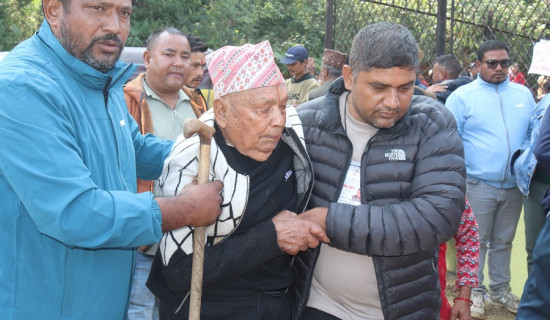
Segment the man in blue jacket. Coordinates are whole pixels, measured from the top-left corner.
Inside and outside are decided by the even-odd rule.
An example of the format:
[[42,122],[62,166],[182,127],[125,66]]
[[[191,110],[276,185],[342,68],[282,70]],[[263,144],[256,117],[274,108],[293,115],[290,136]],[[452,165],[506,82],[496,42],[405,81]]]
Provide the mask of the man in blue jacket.
[[536,107],[532,94],[525,86],[509,82],[508,75],[510,60],[507,45],[497,40],[489,40],[482,44],[477,53],[477,67],[480,76],[472,82],[459,88],[450,95],[445,104],[455,116],[459,133],[463,142],[467,174],[467,188],[466,195],[469,200],[479,227],[480,245],[480,262],[478,274],[481,286],[474,290],[472,316],[479,318],[484,318],[484,305],[483,298],[486,288],[483,284],[483,271],[487,254],[489,265],[489,302],[504,307],[513,313],[517,312],[518,298],[510,292],[510,270],[511,248],[521,211],[522,195],[516,185],[516,177],[509,172],[512,154],[528,139],[529,120]]
[[214,221],[221,210],[219,191],[222,185],[219,181],[199,186],[187,185],[179,196],[154,199],[151,192],[136,194],[136,178],[157,179],[173,142],[160,140],[151,135],[141,135],[136,124],[128,113],[123,98],[122,85],[134,69],[117,60],[129,33],[132,0],[93,0],[89,1],[43,0],[44,22],[36,34],[16,47],[0,64],[0,199],[0,240],[4,245],[0,253],[0,314],[2,319],[125,319],[136,247],[159,241],[163,231],[190,225],[205,225]]

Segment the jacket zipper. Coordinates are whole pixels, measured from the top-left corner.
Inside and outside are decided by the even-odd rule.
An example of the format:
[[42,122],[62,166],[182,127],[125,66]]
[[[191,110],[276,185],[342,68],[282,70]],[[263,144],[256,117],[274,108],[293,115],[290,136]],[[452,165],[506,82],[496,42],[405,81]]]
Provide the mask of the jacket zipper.
[[507,146],[508,150],[507,154],[507,158],[504,175],[503,180],[501,183],[501,188],[503,188],[508,176],[509,167],[511,155],[511,151],[509,134],[505,118],[504,109],[504,107],[501,94],[499,92],[499,84],[495,85],[495,90],[496,92],[499,96],[501,113],[502,119],[506,134]]
[[103,92],[105,107],[110,120],[111,127],[115,138],[116,158],[117,165],[119,178],[124,186],[125,190],[129,190],[128,186],[120,170],[121,166],[120,159],[119,141],[118,140],[117,128],[114,126],[112,116],[109,110],[108,106],[109,92],[110,86],[113,81],[111,76],[109,76],[104,87]]

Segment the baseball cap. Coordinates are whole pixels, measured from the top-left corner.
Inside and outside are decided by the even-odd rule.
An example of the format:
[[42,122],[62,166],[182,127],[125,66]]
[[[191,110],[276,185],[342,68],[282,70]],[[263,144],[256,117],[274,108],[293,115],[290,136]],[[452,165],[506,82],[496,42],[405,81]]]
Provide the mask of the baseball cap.
[[295,46],[288,49],[285,55],[285,58],[280,62],[283,64],[291,64],[297,61],[303,61],[308,59],[308,53],[306,49],[302,46]]

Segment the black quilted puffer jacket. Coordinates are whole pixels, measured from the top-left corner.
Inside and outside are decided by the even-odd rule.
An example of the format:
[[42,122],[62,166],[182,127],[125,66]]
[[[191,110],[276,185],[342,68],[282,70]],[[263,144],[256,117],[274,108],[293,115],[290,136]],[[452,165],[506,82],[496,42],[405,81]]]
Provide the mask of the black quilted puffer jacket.
[[[327,233],[331,241],[330,245],[339,249],[373,257],[380,298],[385,319],[439,319],[440,297],[437,267],[438,245],[450,239],[456,232],[465,203],[465,169],[463,149],[453,116],[444,105],[428,97],[413,96],[410,108],[404,117],[391,128],[379,130],[369,141],[361,161],[361,206],[337,203],[352,155],[352,146],[342,126],[338,106],[338,97],[346,91],[341,77],[330,87],[327,97],[305,103],[298,108],[298,114],[302,120],[308,152],[313,163],[314,175],[314,188],[308,207],[328,207]],[[293,264],[295,283],[290,292],[295,302],[294,318],[299,319],[307,302],[313,271],[319,252],[319,248],[298,254]]]

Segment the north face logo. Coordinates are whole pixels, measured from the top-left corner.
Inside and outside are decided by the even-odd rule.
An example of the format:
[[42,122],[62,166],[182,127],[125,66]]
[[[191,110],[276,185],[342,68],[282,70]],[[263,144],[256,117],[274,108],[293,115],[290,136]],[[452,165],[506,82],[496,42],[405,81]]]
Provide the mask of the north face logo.
[[288,179],[292,174],[292,169],[291,169],[287,171],[285,175],[285,181],[289,180]]
[[396,160],[400,161],[402,160],[406,160],[406,158],[405,151],[401,149],[391,149],[391,152],[387,153],[385,153],[385,157],[389,160]]

